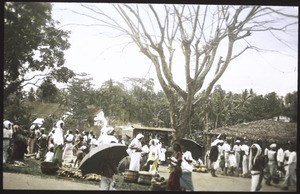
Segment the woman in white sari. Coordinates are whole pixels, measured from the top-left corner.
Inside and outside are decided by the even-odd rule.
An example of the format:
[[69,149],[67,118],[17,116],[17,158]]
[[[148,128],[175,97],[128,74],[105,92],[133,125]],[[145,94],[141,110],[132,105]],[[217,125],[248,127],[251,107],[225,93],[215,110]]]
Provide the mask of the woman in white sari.
[[53,135],[54,151],[54,162],[58,163],[61,168],[62,164],[62,158],[64,142],[63,129],[64,122],[62,120],[58,120],[60,121],[57,121],[55,130]]
[[140,132],[132,141],[129,145],[128,147],[130,151],[130,155],[131,159],[130,161],[129,170],[138,171],[140,170],[140,162],[142,150],[142,146],[141,139],[144,137]]

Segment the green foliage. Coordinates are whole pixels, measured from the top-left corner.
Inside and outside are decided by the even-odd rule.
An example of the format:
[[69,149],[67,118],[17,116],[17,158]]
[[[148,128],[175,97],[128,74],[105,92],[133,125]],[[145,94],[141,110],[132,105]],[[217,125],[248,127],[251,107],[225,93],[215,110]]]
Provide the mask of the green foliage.
[[30,88],[30,90],[27,97],[30,102],[36,101],[36,94],[33,88]]
[[58,92],[58,88],[53,84],[51,79],[49,77],[44,80],[44,81],[40,86],[37,91],[37,94],[39,101],[46,102],[56,102]]
[[99,97],[97,102],[105,114],[105,116],[109,118],[109,124],[112,125],[118,120],[124,122],[128,122],[129,120],[129,114],[127,110],[128,107],[132,105],[130,101],[129,95],[130,94],[126,93],[125,87],[122,83],[118,82],[116,82],[111,79],[102,84],[102,85],[98,91]]
[[282,116],[286,116],[290,117],[293,122],[296,117],[297,113],[296,107],[297,107],[297,91],[291,94],[287,94],[285,98],[285,104],[283,101],[283,97],[278,96],[275,92],[272,92],[263,96],[255,94],[252,89],[243,91],[240,94],[229,92],[222,90],[221,86],[216,86],[213,92],[205,102],[199,106],[195,107],[195,112],[191,124],[192,128],[196,129],[200,131],[204,129],[208,129],[209,130],[220,127],[230,126],[245,122],[249,122],[264,119],[271,119],[274,117]]
[[88,78],[86,74],[79,74],[71,80],[70,84],[66,90],[62,92],[61,93],[61,99],[60,103],[65,106],[67,110],[72,113],[72,118],[76,120],[77,122],[77,126],[75,127],[79,127],[83,121],[87,120],[89,116],[89,111],[93,108],[89,105],[92,105],[91,100],[93,96],[93,90],[91,82],[92,78]]
[[23,99],[23,95],[24,94],[15,92],[9,95],[7,100],[4,103],[4,113],[3,115],[4,119],[7,119],[14,123],[18,123],[26,127],[30,127],[31,119],[30,121],[31,116],[31,112],[30,108],[26,106],[25,102]]
[[297,122],[298,102],[298,92],[296,91],[292,93],[289,93],[285,96],[284,101],[285,104],[284,113],[286,116],[290,117],[293,122]]
[[68,49],[70,46],[67,39],[69,36],[69,32],[57,29],[55,28],[56,23],[51,17],[51,11],[52,7],[50,3],[34,2],[6,2],[4,5],[4,95],[4,100],[13,92],[21,90],[24,82],[31,80],[25,80],[24,75],[30,72],[41,71],[48,69],[53,71],[64,64],[64,50]]

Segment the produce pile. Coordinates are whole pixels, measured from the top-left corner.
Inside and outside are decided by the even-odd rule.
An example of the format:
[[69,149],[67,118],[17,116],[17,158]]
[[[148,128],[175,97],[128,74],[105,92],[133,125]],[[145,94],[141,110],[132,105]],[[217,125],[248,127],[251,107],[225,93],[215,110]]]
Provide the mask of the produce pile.
[[207,173],[208,171],[208,169],[204,166],[200,166],[198,167],[193,169],[194,173],[195,172]]
[[165,191],[167,184],[167,179],[166,181],[164,177],[154,177],[156,178],[152,178],[151,182],[151,186],[150,186],[149,190],[154,191]]
[[63,168],[58,170],[58,176],[61,177],[74,178],[78,179],[82,179],[90,181],[94,181],[99,182],[101,180],[101,176],[96,174],[87,174],[83,176],[80,170],[71,168],[67,169]]

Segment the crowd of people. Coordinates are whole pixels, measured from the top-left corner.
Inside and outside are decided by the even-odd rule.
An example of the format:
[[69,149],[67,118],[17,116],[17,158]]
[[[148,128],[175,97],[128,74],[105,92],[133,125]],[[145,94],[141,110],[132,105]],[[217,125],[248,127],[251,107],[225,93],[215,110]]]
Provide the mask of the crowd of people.
[[[63,160],[70,158],[78,152],[86,150],[82,148],[93,148],[96,144],[95,142],[96,138],[92,131],[90,132],[84,131],[80,134],[78,129],[76,129],[74,135],[72,130],[69,130],[65,133],[63,129],[64,123],[62,120],[57,121],[53,128],[49,134],[45,134],[45,129],[37,125],[32,125],[29,130],[23,129],[16,123],[12,123],[11,121],[5,120],[3,123],[4,132],[3,130],[3,164],[8,162],[12,163],[15,160],[23,160],[25,154],[30,156],[34,155],[37,160],[46,161],[51,161],[55,159],[61,164]],[[53,155],[48,152],[53,152],[54,159],[52,159],[48,156]]]
[[[23,160],[25,154],[34,155],[37,160],[49,162],[57,162],[61,168],[63,161],[74,162],[74,167],[78,167],[84,157],[89,151],[102,144],[119,143],[127,146],[127,152],[130,158],[129,170],[134,171],[147,171],[153,176],[158,175],[158,170],[160,165],[168,164],[169,174],[166,190],[171,191],[193,191],[192,172],[198,160],[193,159],[191,151],[177,141],[172,144],[172,155],[168,158],[170,162],[166,163],[166,153],[167,149],[159,137],[152,137],[149,142],[145,142],[143,134],[139,133],[130,142],[125,142],[122,136],[116,136],[114,128],[105,126],[101,130],[98,139],[93,132],[83,131],[81,132],[77,129],[64,131],[64,121],[60,120],[56,122],[49,134],[45,134],[45,129],[35,125],[31,126],[29,130],[24,130],[16,123],[4,120],[3,125],[3,164],[7,163],[11,163],[15,160]],[[233,144],[233,138],[227,137],[223,138],[217,137],[211,144],[210,149],[205,156],[205,163],[210,166],[210,170],[212,177],[217,177],[217,172],[221,172],[224,176],[235,176],[251,178],[251,191],[260,191],[262,187],[262,182],[265,176],[265,184],[270,185],[278,180],[278,176],[285,177],[281,187],[284,191],[296,185],[297,177],[296,172],[297,158],[295,142],[278,143],[274,142],[267,146],[263,149],[261,140],[251,143],[244,138],[235,140]],[[114,180],[113,175],[117,173],[117,162],[107,158],[107,167],[100,185],[100,190],[113,190]],[[72,161],[75,155],[76,160]]]
[[233,176],[251,178],[251,191],[260,191],[262,187],[262,182],[264,178],[266,179],[265,184],[267,185],[278,184],[280,177],[284,177],[284,180],[281,186],[282,190],[287,190],[291,187],[296,187],[296,163],[297,165],[296,148],[295,143],[289,141],[285,143],[272,143],[263,150],[262,145],[262,141],[258,140],[250,144],[246,138],[236,140],[233,145],[228,142],[232,142],[232,138],[228,137],[225,138],[217,138],[211,143],[211,147],[207,154],[208,161],[210,162],[211,174],[213,177],[217,177],[216,172],[221,170],[221,174],[227,176]]
[[[93,131],[84,131],[80,132],[77,128],[74,132],[71,130],[64,131],[64,120],[58,120],[48,134],[45,134],[45,129],[37,125],[32,125],[29,130],[23,129],[17,124],[4,119],[3,126],[3,163],[12,163],[16,160],[20,161],[24,160],[24,155],[33,156],[38,160],[48,162],[56,162],[61,168],[64,161],[65,162],[73,163],[74,167],[79,167],[82,160],[87,153],[94,148],[103,144],[119,143],[129,147],[127,151],[131,158],[129,169],[138,171],[142,170],[147,171],[152,174],[158,174],[158,165],[166,162],[166,148],[162,147],[162,143],[156,138],[151,139],[149,143],[140,140],[144,137],[142,134],[138,134],[131,142],[125,142],[122,136],[116,136],[114,128],[112,127],[105,126],[101,128],[99,137],[97,138]],[[108,167],[103,180],[99,187],[103,190],[111,190],[114,182],[112,177],[115,172],[116,164],[112,165],[112,161],[107,160]]]

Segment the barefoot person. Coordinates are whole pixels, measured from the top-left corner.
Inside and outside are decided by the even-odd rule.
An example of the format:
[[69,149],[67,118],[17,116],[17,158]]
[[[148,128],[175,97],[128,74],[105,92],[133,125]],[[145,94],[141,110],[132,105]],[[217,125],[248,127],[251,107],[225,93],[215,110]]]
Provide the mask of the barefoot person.
[[261,153],[262,153],[262,151],[261,147],[257,144],[253,144],[250,148],[249,161],[249,169],[251,172],[251,177],[252,175],[251,182],[251,187],[250,191],[254,192],[256,191],[260,191],[261,187],[260,180],[263,175],[263,171],[265,166],[265,162],[264,157]]
[[181,148],[179,143],[174,143],[173,148],[174,152],[171,157],[171,163],[169,167],[170,170],[170,174],[168,180],[166,190],[169,191],[181,191],[180,180],[180,178],[182,174],[181,164],[182,160],[182,155]]
[[62,158],[64,142],[63,129],[64,122],[62,120],[58,120],[60,121],[57,121],[55,130],[53,135],[54,151],[54,162],[58,163],[61,168],[62,164]]

